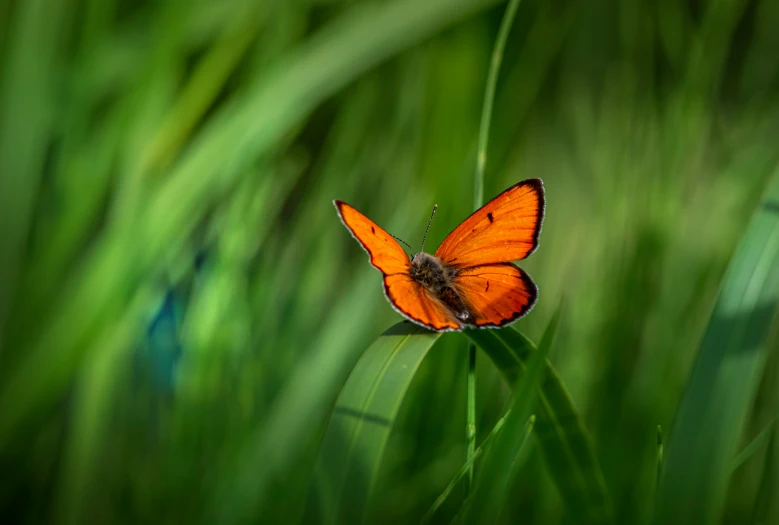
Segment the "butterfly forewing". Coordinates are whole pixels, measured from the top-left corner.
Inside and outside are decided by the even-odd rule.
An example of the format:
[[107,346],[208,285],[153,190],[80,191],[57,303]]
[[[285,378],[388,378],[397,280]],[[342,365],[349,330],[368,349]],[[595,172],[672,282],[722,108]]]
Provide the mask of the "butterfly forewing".
[[411,265],[409,258],[404,250],[392,236],[350,205],[341,201],[333,201],[344,224],[352,234],[369,254],[372,265],[386,275],[406,274],[410,271]]
[[540,179],[528,179],[509,188],[471,215],[449,234],[434,254],[448,264],[457,267],[465,267],[504,262],[522,259],[531,253],[537,247],[544,211],[544,189]]

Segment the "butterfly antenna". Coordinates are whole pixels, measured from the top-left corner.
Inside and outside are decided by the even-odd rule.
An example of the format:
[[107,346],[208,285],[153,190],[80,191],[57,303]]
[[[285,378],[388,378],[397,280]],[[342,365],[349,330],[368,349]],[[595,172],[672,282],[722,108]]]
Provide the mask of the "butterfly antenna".
[[422,244],[422,248],[419,252],[423,252],[426,239],[432,221],[437,209],[437,203],[433,208],[431,216],[424,235]]
[[413,252],[413,248],[407,243],[398,237],[394,236],[395,235],[390,234],[393,238],[402,243],[411,249],[412,253]]

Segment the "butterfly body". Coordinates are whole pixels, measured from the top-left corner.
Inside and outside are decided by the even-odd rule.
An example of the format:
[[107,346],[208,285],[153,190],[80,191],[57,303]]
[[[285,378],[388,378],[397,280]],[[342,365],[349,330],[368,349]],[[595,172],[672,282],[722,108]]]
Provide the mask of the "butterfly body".
[[410,275],[413,280],[423,286],[430,295],[438,300],[447,307],[453,316],[462,322],[469,323],[473,321],[473,317],[460,295],[456,290],[455,280],[457,275],[457,269],[453,266],[446,264],[439,258],[423,252],[419,252],[412,259]]
[[470,216],[449,234],[434,254],[419,252],[411,259],[393,237],[353,207],[341,201],[334,202],[343,223],[370,256],[371,264],[382,272],[385,295],[395,309],[410,320],[435,331],[449,331],[472,327],[499,327],[513,322],[530,311],[537,299],[537,288],[530,276],[510,261],[523,259],[537,248],[545,206],[543,185],[540,179],[529,179],[513,185]]

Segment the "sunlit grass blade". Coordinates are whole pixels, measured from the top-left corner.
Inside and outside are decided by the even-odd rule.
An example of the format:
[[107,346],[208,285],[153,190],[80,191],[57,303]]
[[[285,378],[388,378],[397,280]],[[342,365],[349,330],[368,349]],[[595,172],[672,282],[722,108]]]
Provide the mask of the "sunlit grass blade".
[[[586,428],[557,372],[547,359],[536,415],[535,436],[547,469],[555,484],[566,506],[567,513],[574,515],[583,523],[612,523],[611,503],[600,466],[596,457]],[[469,331],[465,334],[486,352],[508,382],[513,383],[526,367],[526,363],[537,350],[532,342],[516,330],[508,328],[498,331]]]
[[543,380],[543,374],[549,370],[545,361],[555,336],[560,314],[559,309],[550,322],[538,347],[529,360],[526,368],[513,387],[512,413],[507,417],[504,428],[493,445],[486,453],[483,465],[478,474],[475,489],[467,503],[462,522],[477,524],[481,523],[488,524],[496,523],[504,506],[508,490],[514,474],[514,461],[507,459],[516,457],[527,437],[526,427],[536,403],[539,387]]
[[666,449],[665,462],[655,505],[654,524],[720,523],[730,469],[737,442],[758,384],[768,349],[767,335],[774,319],[779,297],[779,174],[775,174],[771,184],[759,205],[731,261],[678,411]]
[[316,488],[321,515],[326,523],[363,523],[388,438],[409,385],[420,364],[440,335],[407,322],[402,322],[395,325],[377,339],[367,350],[355,367],[337,400],[321,448],[318,462]]

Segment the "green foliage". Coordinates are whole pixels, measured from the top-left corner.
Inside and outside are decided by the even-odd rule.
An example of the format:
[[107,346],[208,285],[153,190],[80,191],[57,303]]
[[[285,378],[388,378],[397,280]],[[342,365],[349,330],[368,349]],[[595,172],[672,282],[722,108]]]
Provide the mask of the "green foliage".
[[[567,512],[575,514],[582,523],[609,523],[612,519],[611,503],[605,487],[600,467],[596,458],[586,429],[566,389],[552,365],[547,361],[543,381],[540,387],[539,402],[534,430],[537,437],[537,443],[549,473],[566,506]],[[537,351],[533,343],[516,331],[509,328],[498,332],[482,331],[470,331],[465,334],[480,346],[490,357],[509,384],[514,384],[527,363]],[[547,332],[556,328],[556,320],[552,320]],[[551,344],[551,335],[547,335],[542,343]]]
[[663,475],[659,486],[654,517],[656,523],[720,523],[728,478],[745,414],[754,397],[769,350],[768,334],[775,319],[779,302],[779,175],[776,175],[757,209],[728,269],[678,412],[676,425],[670,437]]
[[[531,435],[520,452],[493,452],[514,465],[499,504],[478,498],[501,523],[647,523],[683,519],[729,523],[776,523],[779,469],[776,275],[775,189],[779,128],[779,10],[771,0],[716,2],[522,1],[509,33],[497,86],[484,181],[485,200],[523,178],[542,177],[549,201],[539,250],[521,264],[540,287],[539,303],[529,315],[507,330],[409,337],[407,369],[390,368],[375,385],[389,393],[378,398],[359,394],[379,372],[358,372],[391,336],[379,336],[399,318],[385,301],[378,275],[338,220],[330,201],[342,198],[417,247],[433,203],[440,205],[427,242],[432,248],[471,211],[480,113],[491,53],[505,8],[495,0],[224,1],[27,0],[0,4],[0,515],[10,523],[302,523],[358,514],[375,523],[418,523],[466,464],[467,344],[472,340],[483,350],[476,369],[476,480],[510,419],[515,449],[529,427],[510,390],[537,353],[534,346],[563,294],[567,302],[555,343],[544,364]],[[322,485],[333,439],[351,442],[349,469],[334,472],[345,485]],[[336,410],[344,396],[391,421],[391,429],[359,425]],[[466,499],[463,482],[450,488],[430,523],[455,518]],[[655,433],[660,424],[666,437],[661,456]],[[346,424],[354,433],[331,435]]]
[[467,497],[463,514],[463,523],[494,523],[498,520],[500,513],[510,496],[509,486],[517,471],[515,458],[522,449],[528,437],[527,428],[530,424],[531,412],[535,409],[537,391],[543,380],[547,356],[556,332],[559,320],[559,310],[549,324],[539,347],[527,364],[526,368],[512,389],[514,397],[510,413],[506,417],[505,426],[494,443],[487,451],[479,474],[474,492]]
[[316,516],[322,516],[324,523],[362,523],[364,518],[392,427],[409,385],[422,360],[440,335],[405,321],[395,325],[387,331],[368,348],[356,365],[337,400],[320,451],[316,485],[321,506],[307,522],[315,521]]

